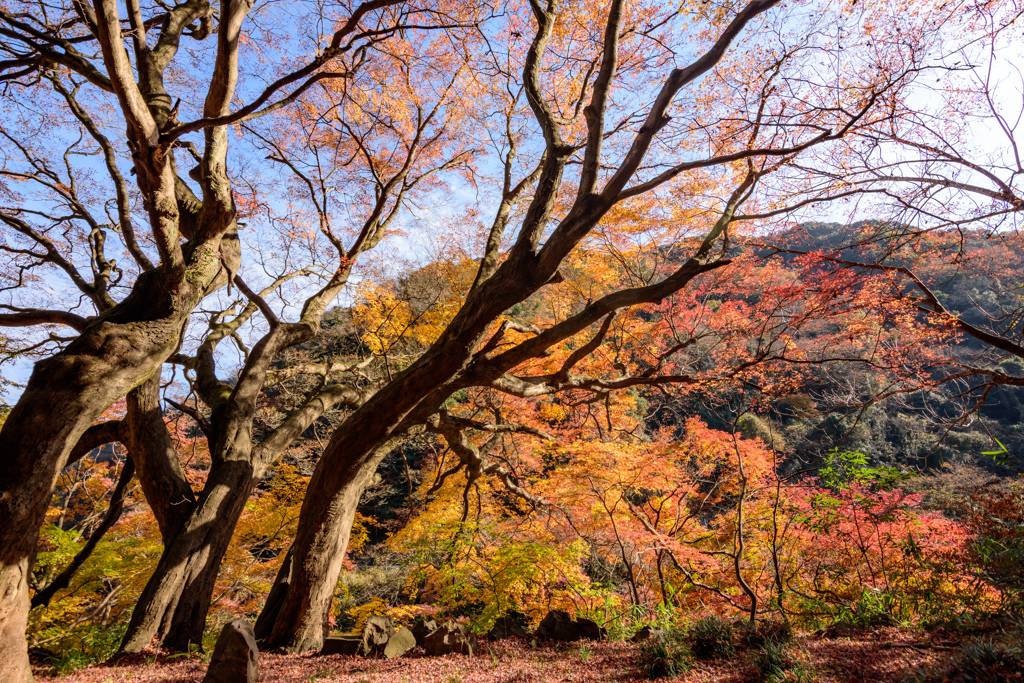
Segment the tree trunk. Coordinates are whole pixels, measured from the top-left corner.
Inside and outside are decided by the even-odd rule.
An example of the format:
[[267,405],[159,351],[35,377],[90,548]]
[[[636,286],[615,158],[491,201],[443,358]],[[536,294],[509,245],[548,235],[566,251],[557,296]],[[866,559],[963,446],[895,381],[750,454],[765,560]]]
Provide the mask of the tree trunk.
[[328,629],[330,608],[344,559],[359,500],[370,476],[363,476],[353,479],[326,507],[326,517],[316,531],[323,531],[314,540],[316,551],[303,553],[305,563],[297,570],[295,548],[303,548],[298,537],[290,550],[257,622],[257,635],[262,639],[269,638],[271,646],[299,652],[321,648]]
[[31,680],[25,632],[30,601],[28,579],[39,534],[56,480],[81,436],[110,405],[158,373],[164,361],[176,350],[192,310],[208,290],[222,285],[221,260],[205,248],[180,275],[180,279],[170,278],[159,268],[141,274],[127,298],[92,321],[63,351],[36,363],[26,387],[0,431],[0,682]]
[[[131,315],[133,307],[127,302],[111,312],[115,314],[96,322],[62,352],[36,364],[24,393],[9,415],[0,434],[0,681],[31,681],[25,636],[29,599],[28,578],[39,533],[56,479],[62,470],[71,451],[87,428],[115,401],[156,372],[177,345],[184,318],[178,311],[192,307],[170,307],[171,314],[154,320],[153,316]],[[160,305],[159,297],[153,297],[151,309],[168,310]],[[128,313],[129,321],[117,320],[120,313]]]
[[138,478],[146,500],[154,514],[165,546],[175,537],[195,507],[196,497],[181,467],[176,449],[165,424],[163,411],[160,404],[159,377],[155,375],[127,395],[124,436],[122,440],[138,470]]
[[161,648],[185,652],[192,645],[201,645],[206,619],[219,569],[242,511],[261,475],[246,460],[231,460],[217,463],[211,469],[209,479],[195,507],[184,522],[179,533],[167,543],[157,567],[139,598],[120,648],[121,653],[135,653],[156,642]]
[[267,372],[281,348],[307,340],[316,332],[315,326],[299,325],[275,328],[252,348],[246,365],[228,399],[219,399],[220,392],[229,388],[216,379],[212,344],[200,348],[199,393],[211,408],[211,421],[204,427],[213,457],[210,472],[198,501],[188,508],[184,496],[191,495],[159,410],[157,389],[154,385],[147,404],[139,403],[131,423],[150,459],[150,474],[159,475],[146,495],[165,502],[165,516],[173,515],[175,508],[187,510],[180,524],[170,519],[160,529],[179,529],[170,537],[165,536],[165,551],[135,608],[120,649],[123,653],[139,652],[155,640],[164,649],[187,651],[190,645],[200,644],[220,565],[246,503],[265,472],[287,446],[319,416],[345,394],[318,394],[296,411],[255,448],[252,442],[252,419]]
[[32,681],[25,636],[29,606],[29,595],[27,577],[29,569],[29,561],[26,555],[19,564],[11,566],[5,556],[2,572],[0,574],[0,637],[0,680],[16,683],[27,683]]
[[321,459],[331,457],[334,467],[317,466],[311,479],[301,508],[298,529],[292,549],[290,571],[279,573],[274,589],[280,594],[279,581],[287,580],[284,597],[271,603],[271,608],[278,610],[276,615],[261,615],[260,619],[270,631],[269,643],[271,647],[297,652],[320,648],[323,642],[331,604],[341,569],[359,499],[383,457],[404,438],[415,425],[422,425],[450,393],[450,389],[439,386],[463,367],[475,338],[465,344],[465,353],[442,353],[436,348],[431,349],[403,374],[364,404],[333,434]]

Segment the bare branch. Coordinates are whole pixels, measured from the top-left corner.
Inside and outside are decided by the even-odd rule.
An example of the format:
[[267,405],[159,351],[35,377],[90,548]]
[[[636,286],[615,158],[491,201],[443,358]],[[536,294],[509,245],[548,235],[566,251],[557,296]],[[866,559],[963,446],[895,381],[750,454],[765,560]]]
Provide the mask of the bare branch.
[[22,309],[0,304],[0,308],[15,311],[10,313],[0,313],[0,327],[24,327],[49,324],[57,324],[69,327],[79,332],[83,332],[89,323],[88,319],[69,312],[52,310],[30,309]]

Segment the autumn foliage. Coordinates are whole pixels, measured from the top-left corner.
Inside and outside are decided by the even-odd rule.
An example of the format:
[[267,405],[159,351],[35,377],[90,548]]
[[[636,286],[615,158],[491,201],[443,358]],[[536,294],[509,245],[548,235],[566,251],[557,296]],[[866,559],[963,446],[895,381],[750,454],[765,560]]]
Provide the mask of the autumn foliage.
[[[15,363],[0,431],[0,677],[26,683],[44,666],[63,672],[90,661],[209,650],[222,623],[245,617],[263,649],[294,654],[320,649],[329,632],[357,631],[379,614],[405,625],[454,618],[482,638],[498,622],[531,630],[555,609],[592,620],[617,642],[653,626],[641,668],[679,675],[696,660],[743,659],[758,680],[799,680],[809,665],[786,644],[794,632],[973,624],[1024,608],[1020,448],[1024,447],[1022,163],[1005,54],[1018,54],[1022,12],[1015,3],[733,1],[373,0],[352,3],[144,2],[0,2],[0,316],[0,363]],[[609,670],[630,659],[617,644],[600,650]]]

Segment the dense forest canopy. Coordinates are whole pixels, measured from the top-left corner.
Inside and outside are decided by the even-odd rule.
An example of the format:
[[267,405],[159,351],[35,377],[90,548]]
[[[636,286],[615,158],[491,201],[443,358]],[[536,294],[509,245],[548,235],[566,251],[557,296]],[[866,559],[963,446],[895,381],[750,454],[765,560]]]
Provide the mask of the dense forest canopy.
[[31,681],[30,648],[53,661],[203,649],[226,621],[245,616],[263,648],[292,653],[321,649],[329,632],[364,628],[370,616],[461,618],[482,634],[507,617],[531,628],[560,608],[622,636],[647,623],[680,624],[706,613],[810,629],[848,615],[913,624],[1021,609],[1024,340],[1020,73],[1004,65],[1019,55],[1022,10],[1016,3],[751,2],[378,0],[302,3],[15,0],[0,6],[0,321],[7,361],[35,364],[0,428],[0,680]]

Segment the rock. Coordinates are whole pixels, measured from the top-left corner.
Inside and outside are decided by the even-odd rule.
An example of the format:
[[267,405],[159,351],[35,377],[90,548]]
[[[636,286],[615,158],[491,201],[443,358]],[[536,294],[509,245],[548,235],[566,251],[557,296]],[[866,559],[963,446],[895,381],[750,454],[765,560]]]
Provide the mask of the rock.
[[591,640],[603,640],[607,639],[607,629],[598,625],[595,621],[586,618],[580,617],[575,620],[583,638]]
[[658,637],[667,634],[667,631],[649,626],[644,626],[636,632],[630,640],[630,642],[639,643],[646,641],[654,637]]
[[418,645],[422,647],[427,636],[439,627],[435,620],[427,618],[417,620],[412,624],[411,629]]
[[368,618],[364,626],[362,638],[363,648],[363,654],[368,655],[380,653],[384,650],[392,636],[396,633],[393,623],[390,617],[374,615]]
[[253,630],[247,621],[240,619],[228,623],[223,628],[217,640],[203,683],[256,683],[258,679],[258,661],[259,655]]
[[359,635],[333,635],[325,638],[323,646],[320,652],[321,655],[338,655],[355,656],[363,653],[363,638]]
[[651,626],[644,626],[634,633],[634,635],[630,638],[630,642],[635,643],[645,642],[651,638],[653,634],[653,630]]
[[585,637],[582,630],[575,620],[566,612],[559,610],[551,610],[544,618],[538,626],[536,633],[537,638],[543,640],[552,640],[562,642],[575,642]]
[[428,656],[441,656],[453,653],[459,653],[472,656],[472,644],[464,626],[454,621],[447,621],[424,638],[423,648]]
[[857,635],[862,631],[858,627],[846,621],[840,621],[816,632],[816,636],[834,639],[839,638],[847,638]]
[[394,635],[390,638],[384,650],[384,656],[389,659],[400,657],[417,645],[417,641],[412,631],[403,627],[398,629]]
[[511,638],[527,638],[529,634],[522,624],[526,616],[516,613],[510,613],[498,618],[488,634],[488,638],[492,640],[501,640]]
[[887,613],[874,614],[867,619],[867,625],[872,628],[881,627],[893,627],[899,625],[899,621],[891,615]]

